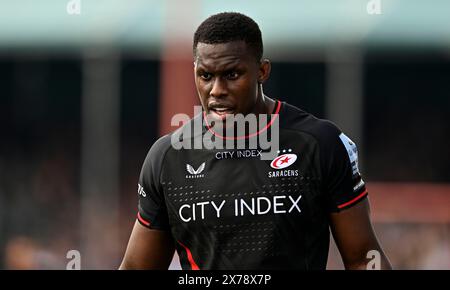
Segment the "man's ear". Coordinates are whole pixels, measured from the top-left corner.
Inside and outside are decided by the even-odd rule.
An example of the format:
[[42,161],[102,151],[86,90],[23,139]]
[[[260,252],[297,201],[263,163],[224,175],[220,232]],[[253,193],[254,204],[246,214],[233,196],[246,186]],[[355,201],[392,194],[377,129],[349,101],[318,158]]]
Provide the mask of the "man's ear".
[[263,83],[269,78],[271,69],[271,64],[269,59],[262,59],[260,63],[259,72],[258,83],[261,84]]

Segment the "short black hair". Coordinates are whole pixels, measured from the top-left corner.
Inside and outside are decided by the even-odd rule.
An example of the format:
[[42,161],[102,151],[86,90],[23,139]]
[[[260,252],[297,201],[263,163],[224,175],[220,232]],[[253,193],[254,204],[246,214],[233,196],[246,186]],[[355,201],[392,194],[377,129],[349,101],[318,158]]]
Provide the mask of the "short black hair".
[[243,14],[235,12],[223,12],[211,16],[201,23],[194,34],[193,49],[194,57],[196,54],[196,50],[198,43],[215,44],[225,43],[235,41],[244,41],[252,51],[258,61],[261,60],[263,53],[263,45],[261,32],[257,23],[249,17]]

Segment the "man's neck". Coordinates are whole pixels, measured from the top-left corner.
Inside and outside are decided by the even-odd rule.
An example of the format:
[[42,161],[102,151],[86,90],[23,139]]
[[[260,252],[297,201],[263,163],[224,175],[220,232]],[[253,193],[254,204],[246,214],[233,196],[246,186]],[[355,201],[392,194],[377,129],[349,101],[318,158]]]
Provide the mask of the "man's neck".
[[257,103],[256,103],[254,112],[256,115],[261,114],[272,114],[272,113],[274,110],[276,103],[274,100],[266,96],[261,92],[261,95],[258,99]]

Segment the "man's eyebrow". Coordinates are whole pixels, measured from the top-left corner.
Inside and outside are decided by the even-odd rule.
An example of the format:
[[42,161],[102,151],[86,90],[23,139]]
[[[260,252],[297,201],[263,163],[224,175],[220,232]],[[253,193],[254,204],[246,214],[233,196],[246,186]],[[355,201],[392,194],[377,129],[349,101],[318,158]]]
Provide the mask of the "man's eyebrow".
[[[240,63],[231,63],[233,64],[228,64],[221,67],[220,68],[218,71],[221,72],[227,72],[235,70],[243,70],[243,68]],[[197,63],[197,70],[199,70],[210,71],[211,69],[207,67],[208,66],[202,63]]]
[[204,65],[198,64],[197,63],[196,71],[199,72],[207,72],[209,71]]

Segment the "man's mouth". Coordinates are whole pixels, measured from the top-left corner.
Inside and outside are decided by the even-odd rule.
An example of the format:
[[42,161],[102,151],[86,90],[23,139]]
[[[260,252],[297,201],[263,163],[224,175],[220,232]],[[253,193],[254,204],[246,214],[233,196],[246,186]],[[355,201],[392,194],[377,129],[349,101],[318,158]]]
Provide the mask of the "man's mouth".
[[209,110],[216,114],[221,116],[224,115],[229,114],[233,114],[234,112],[234,110],[230,108],[213,108],[215,109],[211,109]]
[[229,106],[217,105],[212,105],[208,107],[210,112],[211,113],[216,117],[222,119],[226,117],[226,115],[233,114],[235,113],[235,109]]

